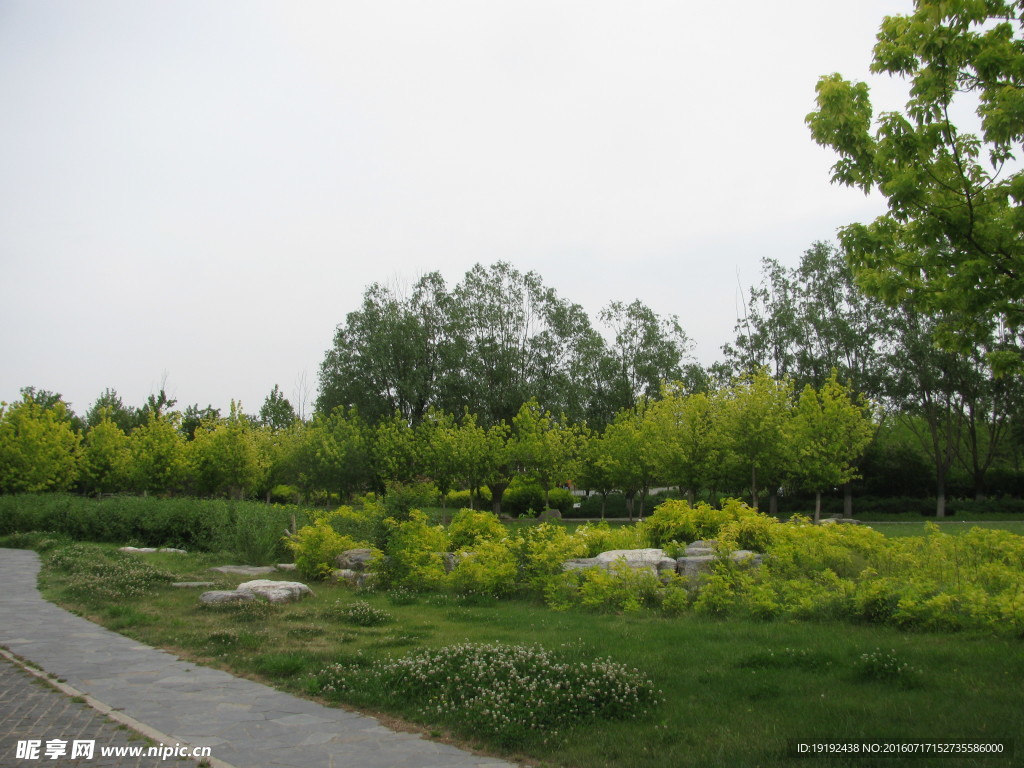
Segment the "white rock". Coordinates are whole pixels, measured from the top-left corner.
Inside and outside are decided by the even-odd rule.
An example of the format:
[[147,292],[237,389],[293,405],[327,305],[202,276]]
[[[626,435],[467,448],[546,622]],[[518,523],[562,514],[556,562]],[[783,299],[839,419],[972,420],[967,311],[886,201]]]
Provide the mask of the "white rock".
[[237,592],[248,593],[260,596],[273,603],[280,603],[297,601],[308,595],[313,595],[312,590],[307,586],[299,582],[294,582],[260,579],[242,583],[237,588]]
[[650,549],[622,550],[614,550],[600,553],[594,559],[600,564],[604,564],[606,568],[613,563],[623,561],[630,567],[636,569],[647,567],[657,569],[658,565],[665,557],[664,551],[660,549],[648,548]]
[[202,604],[211,605],[216,605],[227,604],[250,601],[256,599],[254,593],[240,592],[236,590],[230,591],[208,591],[200,595],[199,600]]

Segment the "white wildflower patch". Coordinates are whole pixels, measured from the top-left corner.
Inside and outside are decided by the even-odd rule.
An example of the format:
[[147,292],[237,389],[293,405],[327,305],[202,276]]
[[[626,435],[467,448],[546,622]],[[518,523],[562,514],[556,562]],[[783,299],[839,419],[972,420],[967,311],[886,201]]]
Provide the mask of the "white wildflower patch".
[[403,700],[417,706],[420,717],[426,722],[446,724],[472,734],[493,738],[505,746],[514,745],[533,733],[555,734],[561,728],[588,720],[636,718],[663,700],[651,681],[640,672],[606,658],[588,662],[569,661],[539,646],[465,643],[436,650],[424,650],[402,658],[378,661],[366,666],[336,664],[325,668],[316,678],[322,694],[348,700],[376,695],[382,700]]

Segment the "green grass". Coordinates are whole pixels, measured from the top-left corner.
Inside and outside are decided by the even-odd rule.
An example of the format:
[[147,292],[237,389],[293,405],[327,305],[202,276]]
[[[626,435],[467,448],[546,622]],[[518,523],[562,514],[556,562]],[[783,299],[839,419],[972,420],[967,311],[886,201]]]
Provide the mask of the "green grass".
[[928,522],[936,523],[944,534],[962,534],[975,527],[1008,531],[1020,535],[1024,535],[1024,520],[989,522],[951,521],[936,522],[932,521],[896,522],[870,522],[865,524],[889,537],[923,536]]
[[[198,604],[199,589],[177,589],[158,583],[148,595],[125,598],[115,607],[68,589],[71,580],[61,572],[44,570],[40,583],[47,597],[144,642],[303,695],[313,690],[310,676],[332,663],[359,664],[462,643],[537,644],[584,662],[606,657],[640,671],[664,693],[665,703],[635,720],[586,723],[556,735],[539,733],[524,740],[509,757],[524,757],[548,766],[622,766],[650,768],[720,765],[825,767],[926,765],[921,759],[792,758],[789,754],[795,741],[1007,740],[1024,731],[1024,657],[1020,639],[961,634],[906,633],[884,627],[841,624],[715,620],[691,616],[668,618],[645,613],[624,615],[555,612],[528,600],[465,599],[446,594],[356,593],[340,585],[314,585],[315,598],[283,606],[260,604],[207,609]],[[216,575],[206,569],[232,560],[206,555],[154,555],[148,559],[182,580],[213,580],[228,588],[248,578]],[[387,714],[417,722],[427,732],[447,730],[399,699],[387,702]],[[352,622],[344,609],[360,601],[390,616],[390,621],[366,626]],[[1011,766],[1010,759],[943,758],[942,766]],[[455,738],[500,754],[498,745],[455,730]],[[379,710],[383,705],[362,700],[362,705]],[[902,664],[912,672],[889,673]]]

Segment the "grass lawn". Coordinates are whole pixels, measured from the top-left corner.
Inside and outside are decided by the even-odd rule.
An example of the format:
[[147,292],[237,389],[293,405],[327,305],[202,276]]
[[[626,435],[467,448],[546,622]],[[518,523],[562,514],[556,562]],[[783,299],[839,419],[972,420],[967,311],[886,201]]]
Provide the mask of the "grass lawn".
[[[507,756],[549,766],[705,767],[710,766],[921,766],[934,764],[922,758],[794,757],[795,742],[1007,741],[1024,732],[1024,648],[1020,639],[961,634],[912,634],[866,625],[667,618],[645,613],[620,615],[554,612],[531,600],[471,600],[448,595],[356,593],[342,586],[314,584],[315,597],[297,604],[203,608],[198,603],[198,590],[160,586],[146,596],[105,601],[69,590],[69,581],[61,573],[44,569],[40,584],[47,597],[112,629],[197,662],[214,666],[302,695],[310,695],[311,675],[331,663],[355,664],[463,642],[537,644],[586,661],[607,657],[641,671],[664,693],[664,704],[636,719],[597,722],[554,734],[537,733]],[[228,589],[247,579],[210,573],[209,567],[232,562],[226,556],[154,554],[142,557],[185,580],[211,580]],[[361,599],[389,614],[389,622],[363,627],[346,618],[344,608]],[[392,705],[386,715],[417,722],[429,734],[444,730],[410,706]],[[1009,758],[942,758],[942,767],[1020,765]],[[499,748],[468,733],[443,734],[495,753]],[[910,666],[895,672],[889,661]]]
[[[957,521],[950,520],[936,523],[944,534],[960,534],[964,533],[974,526],[991,529],[1004,530],[1020,535],[1024,535],[1024,520],[989,522]],[[918,536],[924,535],[927,522],[923,521],[916,521],[912,522],[866,522],[866,524],[889,537]]]

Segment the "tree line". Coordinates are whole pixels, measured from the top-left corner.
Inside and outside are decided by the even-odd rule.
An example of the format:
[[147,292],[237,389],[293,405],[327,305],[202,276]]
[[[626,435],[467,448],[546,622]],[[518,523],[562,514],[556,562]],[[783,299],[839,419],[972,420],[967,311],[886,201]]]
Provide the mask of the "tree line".
[[870,409],[832,376],[819,390],[808,386],[796,393],[792,380],[777,380],[762,371],[713,392],[689,392],[681,381],[665,385],[658,396],[622,410],[600,432],[544,408],[534,397],[522,404],[511,420],[486,424],[468,409],[460,416],[431,407],[416,425],[397,412],[374,423],[362,417],[356,408],[338,406],[303,423],[275,387],[257,417],[246,416],[234,402],[227,417],[207,416],[191,431],[180,411],[144,407],[143,420],[127,432],[118,424],[134,414],[107,404],[90,410],[84,434],[76,431],[68,407],[50,394],[25,389],[21,400],[0,412],[0,486],[6,492],[79,489],[87,493],[138,492],[164,494],[187,493],[244,498],[267,493],[275,486],[291,485],[310,495],[327,489],[343,500],[362,491],[389,491],[418,484],[443,501],[451,490],[468,489],[472,506],[480,502],[482,488],[487,488],[494,512],[500,513],[504,493],[517,478],[541,489],[546,505],[551,489],[571,484],[606,496],[615,489],[625,495],[631,516],[652,487],[673,486],[693,498],[698,493],[747,489],[756,507],[763,492],[773,499],[783,485],[819,493],[854,477],[855,465],[876,429]]
[[[180,410],[162,389],[139,407],[126,406],[114,390],[107,390],[78,418],[56,393],[30,388],[0,412],[0,492],[76,489],[86,493],[132,492],[269,498],[272,488],[286,486],[309,498],[324,492],[340,496],[433,482],[441,496],[461,488],[477,500],[485,487],[496,510],[512,480],[527,481],[544,491],[567,484],[602,494],[623,493],[629,509],[653,487],[675,487],[688,495],[742,492],[756,505],[765,494],[773,510],[778,493],[848,491],[859,476],[928,474],[942,515],[949,475],[965,476],[981,498],[993,466],[1020,475],[1021,380],[992,373],[983,345],[969,353],[944,350],[935,343],[935,322],[906,304],[893,310],[863,293],[836,247],[816,242],[792,270],[766,259],[761,282],[752,288],[722,361],[705,368],[688,359],[686,336],[674,318],[662,319],[640,302],[610,304],[599,316],[600,334],[579,306],[560,298],[533,273],[522,274],[507,264],[475,268],[450,292],[436,273],[422,278],[406,296],[377,284],[366,289],[362,305],[341,324],[322,365],[316,413],[304,422],[276,385],[256,415],[247,415],[233,402],[229,414],[195,404]],[[475,301],[488,284],[497,289]]]

